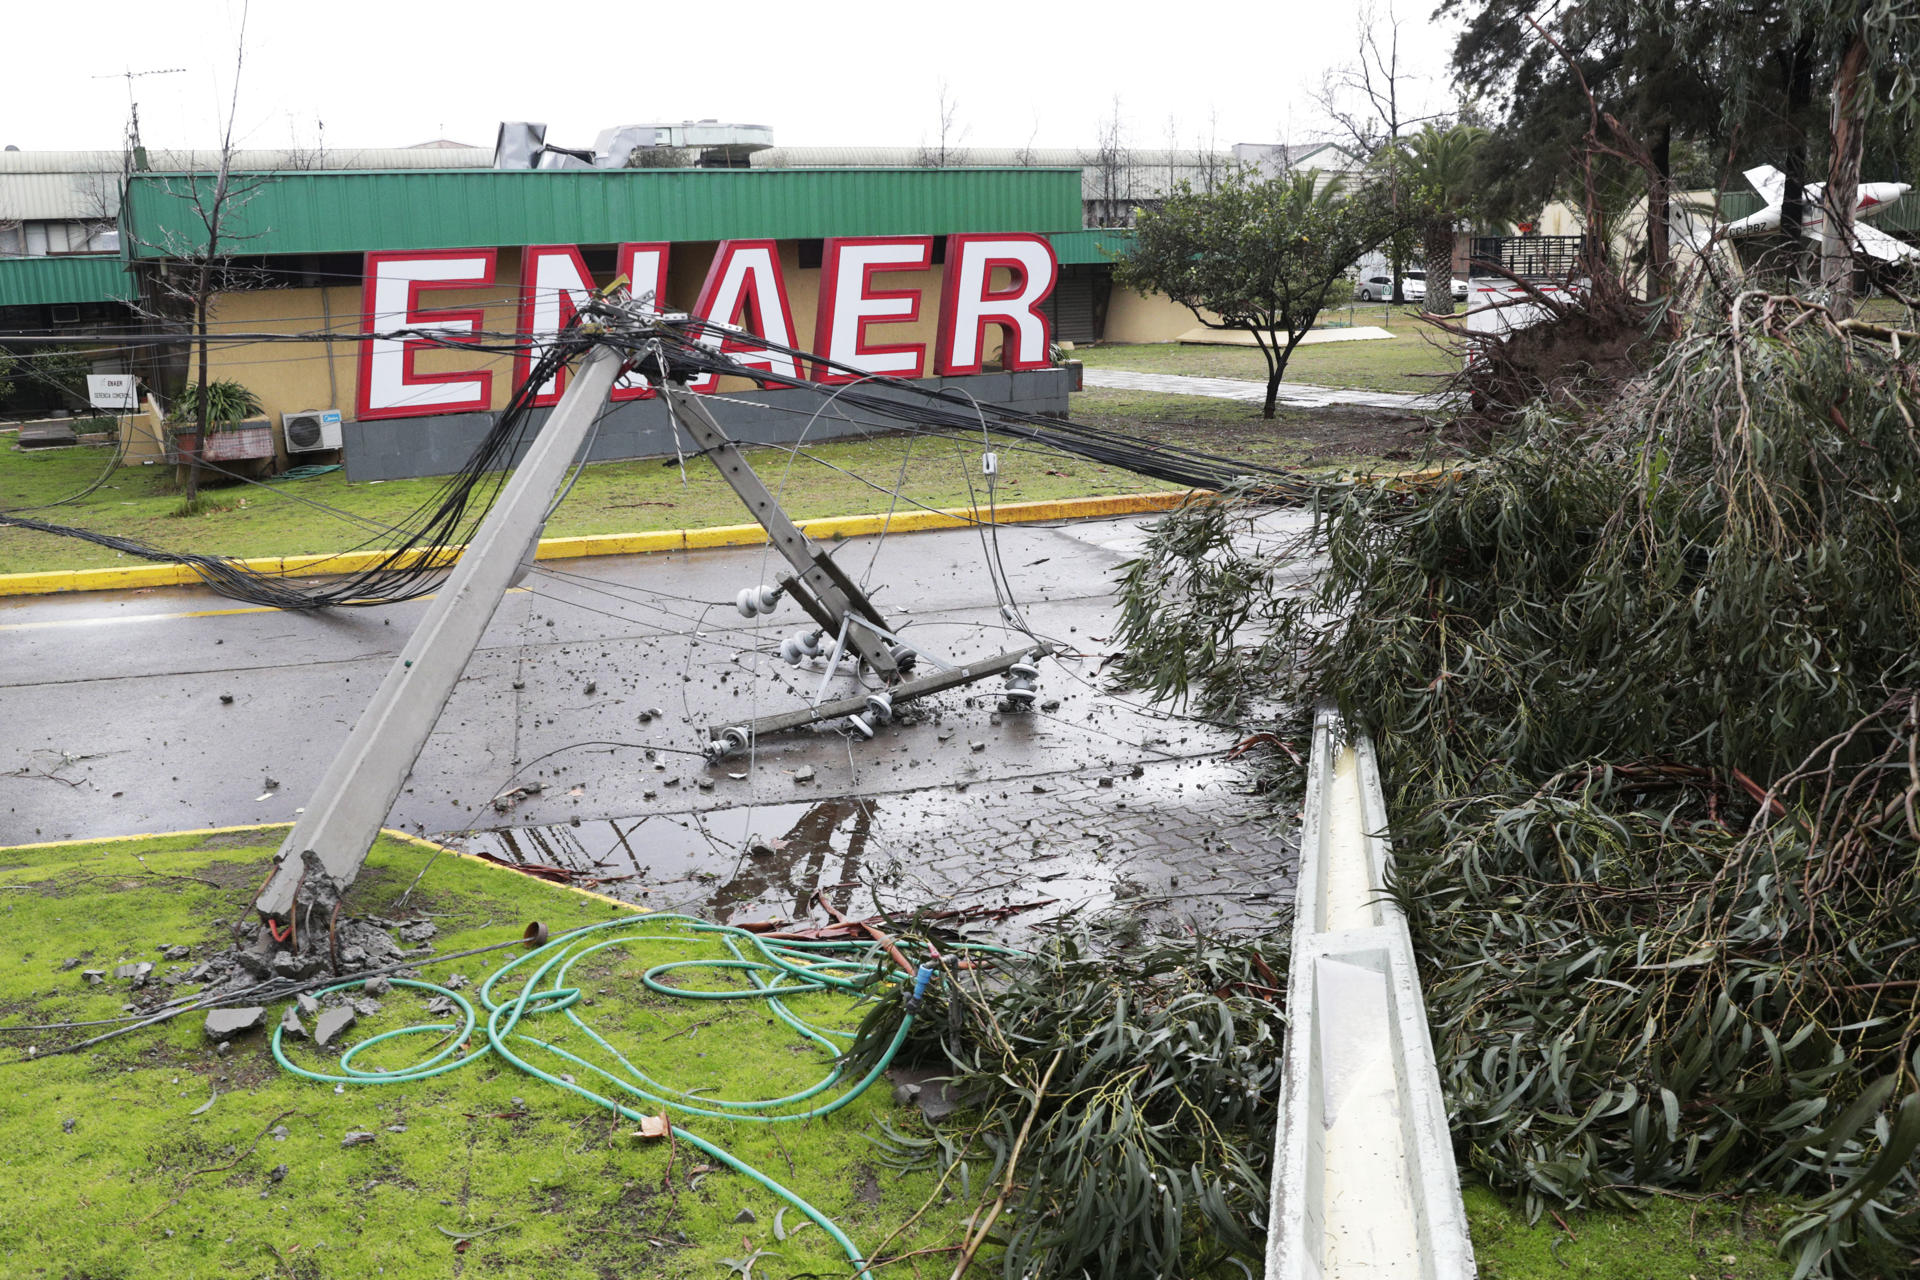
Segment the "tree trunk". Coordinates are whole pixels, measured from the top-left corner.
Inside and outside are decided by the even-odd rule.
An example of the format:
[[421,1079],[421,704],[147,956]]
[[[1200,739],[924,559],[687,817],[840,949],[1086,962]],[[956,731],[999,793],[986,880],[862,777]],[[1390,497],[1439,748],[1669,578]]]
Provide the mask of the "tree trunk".
[[1651,301],[1665,297],[1671,288],[1671,228],[1670,189],[1672,126],[1669,122],[1662,125],[1650,150],[1656,172],[1649,184],[1647,207],[1648,274],[1646,296]]
[[1304,334],[1304,329],[1299,336],[1290,335],[1283,346],[1276,332],[1269,331],[1267,336],[1269,345],[1261,344],[1269,366],[1269,375],[1263,409],[1263,418],[1270,420],[1276,416],[1277,394],[1293,351]]
[[1802,120],[1811,103],[1813,54],[1810,43],[1804,40],[1791,51],[1788,73],[1786,108],[1787,145],[1782,167],[1785,185],[1779,231],[1784,240],[1785,274],[1790,278],[1797,276],[1802,257],[1801,240],[1805,217],[1804,186],[1807,180],[1807,146]]
[[1452,268],[1454,237],[1454,221],[1446,218],[1433,218],[1424,223],[1424,243],[1426,282],[1426,297],[1424,309],[1429,314],[1454,315],[1455,304],[1452,291]]
[[207,329],[209,272],[204,265],[200,270],[195,302],[195,323],[197,339],[197,391],[195,409],[197,439],[193,448],[187,452],[187,503],[197,500],[201,456],[208,438],[209,424],[207,419],[208,357],[208,336]]
[[1836,315],[1849,315],[1853,306],[1854,246],[1854,223],[1864,143],[1863,94],[1868,51],[1864,34],[1856,33],[1842,58],[1835,75],[1831,112],[1831,157],[1829,174],[1823,197],[1822,281],[1829,298],[1829,305]]

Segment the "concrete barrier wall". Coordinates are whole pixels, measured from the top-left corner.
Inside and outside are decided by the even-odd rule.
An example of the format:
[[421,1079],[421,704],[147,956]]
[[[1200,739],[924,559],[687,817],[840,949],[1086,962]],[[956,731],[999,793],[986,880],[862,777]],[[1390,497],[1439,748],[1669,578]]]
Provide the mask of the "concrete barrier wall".
[[[348,480],[358,482],[451,474],[461,468],[497,418],[493,411],[419,418],[342,422],[344,458]],[[738,442],[776,444],[823,440],[892,426],[876,415],[837,404],[823,406],[825,398],[802,390],[750,391],[715,399],[711,406],[721,424]],[[1068,410],[1068,371],[1060,368],[928,379],[925,385],[964,391],[981,402],[1038,414],[1065,415]],[[668,455],[675,451],[674,432],[664,402],[653,399],[620,403],[601,421],[590,447],[589,460],[600,461]],[[910,402],[921,398],[913,393],[882,386],[862,387],[863,394]],[[543,421],[549,409],[535,411],[536,421]]]

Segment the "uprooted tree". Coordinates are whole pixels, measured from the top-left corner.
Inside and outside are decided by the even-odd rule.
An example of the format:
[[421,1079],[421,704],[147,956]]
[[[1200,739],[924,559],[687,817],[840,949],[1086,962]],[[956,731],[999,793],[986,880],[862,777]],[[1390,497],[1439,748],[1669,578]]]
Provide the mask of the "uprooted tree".
[[1132,250],[1115,261],[1115,279],[1126,287],[1162,294],[1189,308],[1205,328],[1248,332],[1265,357],[1268,372],[1264,417],[1274,417],[1279,387],[1294,350],[1325,308],[1341,300],[1351,264],[1394,231],[1398,216],[1376,188],[1362,187],[1352,193],[1315,171],[1288,173],[1265,181],[1244,170],[1228,176],[1207,193],[1182,182],[1158,208],[1139,211]]
[[[1328,494],[1307,540],[1276,552],[1238,535],[1248,507],[1212,501],[1165,521],[1128,575],[1122,636],[1136,682],[1285,737],[1303,733],[1313,700],[1331,697],[1379,746],[1399,858],[1396,890],[1412,921],[1443,1085],[1463,1161],[1533,1206],[1625,1203],[1648,1191],[1777,1194],[1798,1205],[1779,1240],[1806,1275],[1895,1273],[1920,1241],[1920,953],[1920,649],[1920,505],[1913,497],[1920,442],[1920,333],[1846,320],[1801,299],[1748,291],[1695,323],[1641,380],[1602,404],[1537,404],[1478,466],[1420,493],[1363,485]],[[1326,556],[1326,570],[1306,589],[1291,587],[1303,556]],[[1288,761],[1274,761],[1274,785],[1297,786]]]

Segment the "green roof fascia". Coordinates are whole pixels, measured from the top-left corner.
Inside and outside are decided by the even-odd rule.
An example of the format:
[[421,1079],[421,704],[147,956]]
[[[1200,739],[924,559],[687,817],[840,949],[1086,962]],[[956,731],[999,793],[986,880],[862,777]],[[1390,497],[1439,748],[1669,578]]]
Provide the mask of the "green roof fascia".
[[0,258],[0,307],[9,306],[111,302],[130,302],[136,295],[133,278],[126,272],[120,255],[64,256]]
[[[1069,168],[865,169],[508,170],[314,171],[233,175],[243,190],[223,235],[233,253],[248,255],[651,241],[680,242],[746,238],[797,239],[837,236],[1067,230],[1081,226],[1081,170]],[[133,258],[192,256],[207,239],[192,196],[211,190],[212,175],[135,173],[128,181],[122,240]]]
[[1065,265],[1110,263],[1114,257],[1125,256],[1131,252],[1136,235],[1131,229],[1117,228],[1100,228],[1051,233],[1048,238],[1052,243],[1059,263]]

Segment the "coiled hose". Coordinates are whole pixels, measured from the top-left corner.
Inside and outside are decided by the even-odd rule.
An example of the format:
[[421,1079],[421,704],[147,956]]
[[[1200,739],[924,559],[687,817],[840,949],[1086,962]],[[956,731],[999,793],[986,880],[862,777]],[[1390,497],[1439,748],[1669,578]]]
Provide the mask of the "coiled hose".
[[[931,961],[920,964],[905,1017],[881,1056],[861,1078],[824,1101],[814,1102],[840,1085],[846,1073],[839,1062],[816,1084],[781,1098],[739,1101],[695,1097],[649,1077],[577,1015],[582,989],[567,984],[572,966],[603,950],[645,942],[692,943],[720,939],[732,957],[667,962],[648,969],[641,980],[648,989],[677,998],[696,1000],[762,1000],[787,1026],[839,1057],[853,1033],[808,1025],[784,1005],[783,997],[829,991],[866,992],[896,971],[886,954],[870,943],[771,941],[748,931],[665,912],[609,921],[565,933],[499,967],[478,989],[485,1016],[485,1043],[459,1057],[483,1019],[458,990],[426,981],[395,978],[390,983],[450,999],[460,1010],[464,1021],[413,1025],[378,1034],[345,1049],[333,1075],[294,1064],[286,1055],[279,1026],[271,1037],[274,1057],[288,1072],[317,1082],[360,1085],[406,1083],[449,1073],[495,1054],[528,1075],[575,1094],[637,1123],[648,1117],[617,1098],[621,1095],[689,1115],[772,1124],[800,1121],[832,1113],[854,1101],[888,1068],[909,1033],[918,1003],[934,971]],[[837,1224],[788,1188],[719,1147],[676,1125],[671,1134],[780,1196],[818,1226],[844,1251],[862,1279],[870,1276],[863,1255]],[[617,1071],[587,1060],[520,1030],[523,1018],[561,1013],[613,1059]],[[359,1068],[355,1059],[377,1044],[416,1035],[446,1036],[446,1048],[411,1066],[392,1069]],[[514,1052],[515,1042],[542,1048],[593,1074],[606,1094],[547,1072]],[[687,970],[744,972],[750,987],[699,991],[665,983],[664,975]],[[321,995],[360,988],[366,980],[357,978],[322,990]],[[512,975],[525,976],[517,994],[504,995]]]

